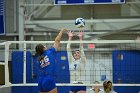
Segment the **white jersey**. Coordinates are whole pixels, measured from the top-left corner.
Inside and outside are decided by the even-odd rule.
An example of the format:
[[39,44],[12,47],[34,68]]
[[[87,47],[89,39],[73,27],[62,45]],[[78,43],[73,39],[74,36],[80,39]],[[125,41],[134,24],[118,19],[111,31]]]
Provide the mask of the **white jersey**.
[[[88,93],[95,93],[94,89],[92,88],[93,89],[89,89]],[[98,93],[107,93],[102,89],[100,89]],[[118,93],[112,90],[108,93]]]
[[83,48],[83,45],[80,45],[80,50],[81,58],[79,60],[75,60],[73,56],[72,55],[70,48],[70,43],[67,44],[68,59],[69,63],[70,77],[70,82],[72,83],[76,83],[80,82],[84,83],[86,79],[86,71],[85,67],[86,65],[85,66],[86,60],[86,59]]
[[[95,92],[94,88],[90,89],[86,92],[89,93],[95,93]],[[103,89],[99,89],[98,93],[104,93]]]
[[86,73],[85,75],[86,72],[85,67],[85,63],[81,61],[83,60],[80,60],[82,59],[76,60],[73,58],[72,57],[72,62],[69,63],[70,77],[71,83],[72,83],[76,82],[74,83],[79,82],[83,82],[83,84],[86,79],[85,76],[86,78]]

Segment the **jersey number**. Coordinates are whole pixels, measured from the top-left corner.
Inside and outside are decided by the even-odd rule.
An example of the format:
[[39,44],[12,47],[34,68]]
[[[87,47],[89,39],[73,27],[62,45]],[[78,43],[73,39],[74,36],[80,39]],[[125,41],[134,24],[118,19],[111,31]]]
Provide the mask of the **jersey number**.
[[39,62],[41,63],[40,66],[43,67],[48,66],[50,64],[48,56],[46,56],[43,58],[44,59]]

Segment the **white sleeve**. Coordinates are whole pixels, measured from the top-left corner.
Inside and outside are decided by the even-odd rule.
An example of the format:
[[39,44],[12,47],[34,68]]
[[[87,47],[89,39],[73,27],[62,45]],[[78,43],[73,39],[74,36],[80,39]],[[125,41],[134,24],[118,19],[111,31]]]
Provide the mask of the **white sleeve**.
[[68,62],[71,63],[72,61],[72,55],[70,47],[71,44],[69,42],[67,45],[67,50],[68,58]]
[[84,64],[87,62],[86,58],[83,47],[83,44],[80,44],[80,47],[81,59]]

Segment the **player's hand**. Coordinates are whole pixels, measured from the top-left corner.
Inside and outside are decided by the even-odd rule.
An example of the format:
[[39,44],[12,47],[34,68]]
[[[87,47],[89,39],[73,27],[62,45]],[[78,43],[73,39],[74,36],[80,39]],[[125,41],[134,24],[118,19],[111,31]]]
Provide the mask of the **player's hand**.
[[84,34],[83,30],[82,32],[81,30],[78,35],[81,40]]
[[140,36],[137,36],[136,40],[140,40]]
[[74,35],[72,31],[68,31],[67,33],[70,39],[71,38],[74,36]]

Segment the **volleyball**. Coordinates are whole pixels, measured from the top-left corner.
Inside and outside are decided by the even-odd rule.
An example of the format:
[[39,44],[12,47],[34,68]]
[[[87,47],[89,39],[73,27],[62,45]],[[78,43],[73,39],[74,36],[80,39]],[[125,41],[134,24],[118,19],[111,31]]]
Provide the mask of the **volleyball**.
[[75,23],[75,24],[77,28],[81,28],[85,26],[85,20],[82,18],[76,18]]

